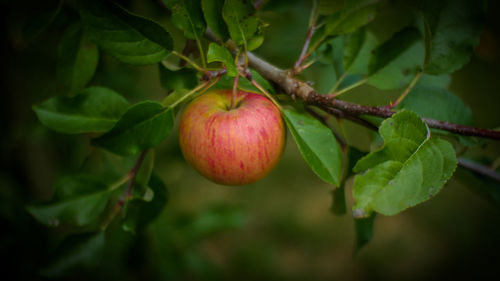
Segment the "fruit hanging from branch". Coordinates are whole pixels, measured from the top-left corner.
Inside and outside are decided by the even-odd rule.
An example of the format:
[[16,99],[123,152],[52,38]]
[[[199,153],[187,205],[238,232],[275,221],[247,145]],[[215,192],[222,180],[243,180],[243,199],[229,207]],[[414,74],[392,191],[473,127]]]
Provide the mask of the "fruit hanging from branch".
[[182,116],[179,129],[179,142],[186,161],[207,178],[217,183],[227,185],[242,185],[255,182],[266,176],[275,166],[279,161],[283,152],[285,141],[285,129],[279,110],[273,103],[263,96],[258,94],[240,91],[236,93],[234,107],[231,108],[232,91],[228,90],[210,91],[197,98],[189,104]]

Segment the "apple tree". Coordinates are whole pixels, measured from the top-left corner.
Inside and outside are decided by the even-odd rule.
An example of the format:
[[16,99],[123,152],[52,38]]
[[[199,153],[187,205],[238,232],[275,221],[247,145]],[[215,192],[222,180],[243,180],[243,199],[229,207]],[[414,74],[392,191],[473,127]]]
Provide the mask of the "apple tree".
[[[330,186],[333,213],[338,216],[348,214],[355,221],[355,249],[365,246],[374,234],[373,226],[377,216],[394,216],[436,197],[460,168],[487,181],[480,193],[498,203],[499,155],[480,153],[489,144],[498,145],[500,130],[475,126],[472,111],[450,88],[453,75],[467,65],[474,52],[485,55],[482,33],[488,1],[460,0],[433,1],[429,0],[404,1],[364,0],[261,1],[227,0],[95,1],[61,1],[47,14],[36,22],[38,41],[48,35],[42,29],[62,31],[54,43],[57,47],[55,84],[57,90],[49,98],[36,101],[32,108],[40,124],[53,131],[83,140],[85,145],[78,147],[85,156],[80,168],[61,168],[60,176],[55,182],[51,199],[45,202],[35,201],[25,207],[38,223],[58,232],[61,240],[46,266],[40,269],[44,276],[62,276],[77,267],[92,267],[100,260],[108,258],[105,250],[110,233],[122,232],[140,236],[174,198],[168,191],[176,187],[166,185],[155,167],[157,149],[179,150],[177,140],[177,122],[187,104],[206,93],[225,90],[232,92],[232,105],[238,93],[249,92],[262,95],[278,109],[289,133],[287,142],[296,145],[304,161],[317,178]],[[182,247],[168,249],[172,255],[171,271],[198,261],[188,254],[190,243],[196,243],[207,232],[237,225],[241,213],[215,209],[202,214],[187,224],[171,224],[185,241]],[[147,66],[154,68],[147,76],[136,74],[135,70]],[[182,239],[172,234],[164,239]],[[208,230],[201,230],[204,224],[209,224]]]

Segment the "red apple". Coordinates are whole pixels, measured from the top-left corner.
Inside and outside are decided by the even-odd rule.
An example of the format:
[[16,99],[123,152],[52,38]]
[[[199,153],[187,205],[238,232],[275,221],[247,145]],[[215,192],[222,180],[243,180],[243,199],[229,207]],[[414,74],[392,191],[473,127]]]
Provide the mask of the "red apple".
[[234,109],[230,109],[232,94],[232,90],[217,90],[208,92],[198,97],[188,105],[182,116],[179,129],[179,140],[181,149],[186,160],[205,177],[217,183],[227,185],[242,185],[252,183],[261,179],[269,173],[279,161],[283,152],[285,140],[285,129],[279,110],[273,103],[263,96],[258,94],[239,91],[236,96]]

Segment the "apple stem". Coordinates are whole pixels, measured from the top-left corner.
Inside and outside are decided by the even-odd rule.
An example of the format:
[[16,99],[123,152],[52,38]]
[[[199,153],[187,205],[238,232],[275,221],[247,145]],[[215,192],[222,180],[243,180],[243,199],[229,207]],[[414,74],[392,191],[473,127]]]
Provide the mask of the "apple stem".
[[239,75],[238,73],[234,79],[233,87],[232,91],[232,95],[230,109],[234,109],[235,105],[236,96],[238,83],[239,81]]

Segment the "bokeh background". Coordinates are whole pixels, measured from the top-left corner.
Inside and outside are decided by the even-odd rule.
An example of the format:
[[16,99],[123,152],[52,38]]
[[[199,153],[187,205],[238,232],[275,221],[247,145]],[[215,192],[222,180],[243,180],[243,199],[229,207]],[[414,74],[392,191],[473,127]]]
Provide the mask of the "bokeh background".
[[[284,157],[274,171],[261,182],[243,187],[220,186],[205,180],[186,164],[180,152],[175,132],[156,149],[155,170],[168,187],[169,202],[161,214],[146,230],[134,235],[123,232],[116,221],[106,234],[106,246],[101,259],[91,266],[78,268],[57,279],[62,280],[442,280],[451,278],[481,280],[498,278],[500,223],[500,185],[459,168],[436,198],[393,217],[377,216],[373,240],[355,254],[354,223],[350,213],[339,217],[330,212],[333,187],[318,179],[303,160],[292,138],[288,136]],[[57,45],[65,26],[79,16],[66,6],[50,26],[42,30],[25,28],[37,17],[55,9],[58,1],[1,1],[5,49],[2,58],[4,89],[0,105],[1,125],[0,152],[0,252],[3,261],[0,267],[0,279],[47,280],[41,273],[66,232],[64,228],[50,229],[39,224],[26,212],[25,205],[51,200],[54,183],[60,176],[80,170],[88,158],[105,153],[89,146],[90,135],[62,135],[41,126],[31,108],[33,104],[62,93],[56,78]],[[500,4],[493,0],[485,3],[486,21],[480,43],[468,64],[453,75],[451,90],[471,107],[477,127],[500,127]],[[261,10],[261,17],[270,24],[265,30],[265,43],[256,53],[281,67],[290,67],[298,55],[306,32],[310,6],[309,1],[272,0]],[[139,67],[125,65],[102,52],[98,70],[91,84],[110,87],[134,102],[146,99],[160,100],[167,94],[160,86],[157,66]],[[404,1],[388,1],[369,29],[382,41],[409,22],[411,12]],[[123,1],[132,11],[155,18],[175,36],[181,36],[168,21],[169,15],[154,1]],[[363,86],[345,95],[345,99],[366,104],[385,104],[399,94]],[[490,163],[500,158],[500,142],[486,141],[467,152],[467,156]],[[361,150],[368,150],[374,134],[346,121],[348,141]],[[335,82],[333,70],[318,63],[304,77],[318,84]],[[346,191],[349,207],[351,202],[349,180]],[[182,49],[182,40],[175,46]]]

